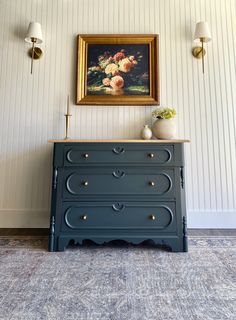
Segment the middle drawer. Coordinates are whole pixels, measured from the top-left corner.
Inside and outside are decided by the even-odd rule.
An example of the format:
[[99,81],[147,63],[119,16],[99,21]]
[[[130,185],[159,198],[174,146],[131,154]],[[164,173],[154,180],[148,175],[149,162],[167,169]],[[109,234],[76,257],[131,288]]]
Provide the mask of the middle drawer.
[[175,189],[173,188],[174,182],[174,169],[166,169],[148,168],[148,169],[136,167],[137,168],[92,168],[86,168],[64,169],[63,178],[63,185],[62,194],[63,198],[75,198],[79,196],[102,195],[153,195],[165,197],[175,197]]

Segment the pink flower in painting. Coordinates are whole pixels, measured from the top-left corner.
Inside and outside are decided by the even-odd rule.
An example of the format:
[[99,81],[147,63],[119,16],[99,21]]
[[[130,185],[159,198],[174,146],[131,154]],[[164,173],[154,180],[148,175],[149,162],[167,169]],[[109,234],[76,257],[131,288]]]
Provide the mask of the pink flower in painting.
[[111,82],[109,78],[104,78],[102,81],[103,85],[108,86],[110,86],[110,82]]
[[121,89],[124,85],[124,79],[120,76],[116,75],[118,76],[113,77],[111,80],[110,85],[113,89],[117,90]]
[[132,61],[134,60],[134,56],[129,56],[129,60]]
[[127,58],[123,59],[119,62],[119,70],[126,73],[130,71],[130,69],[133,65],[131,61]]
[[118,52],[113,56],[113,60],[115,61],[119,61],[123,59],[125,57],[123,52]]

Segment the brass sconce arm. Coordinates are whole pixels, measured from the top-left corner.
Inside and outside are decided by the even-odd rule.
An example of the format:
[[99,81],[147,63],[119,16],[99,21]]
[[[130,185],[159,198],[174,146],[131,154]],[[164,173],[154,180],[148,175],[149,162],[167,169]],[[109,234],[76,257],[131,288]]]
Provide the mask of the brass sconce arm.
[[206,53],[206,51],[204,48],[204,42],[208,42],[211,41],[211,36],[209,28],[207,22],[198,22],[196,25],[195,33],[194,37],[194,41],[200,41],[201,45],[201,46],[194,47],[192,50],[192,54],[195,58],[200,59],[202,59],[202,71],[204,75],[204,57]]
[[204,74],[204,57],[206,53],[206,50],[204,48],[204,42],[202,38],[200,39],[201,43],[201,48],[200,46],[196,47],[195,46],[192,50],[192,54],[195,58],[200,59],[202,59],[202,71]]

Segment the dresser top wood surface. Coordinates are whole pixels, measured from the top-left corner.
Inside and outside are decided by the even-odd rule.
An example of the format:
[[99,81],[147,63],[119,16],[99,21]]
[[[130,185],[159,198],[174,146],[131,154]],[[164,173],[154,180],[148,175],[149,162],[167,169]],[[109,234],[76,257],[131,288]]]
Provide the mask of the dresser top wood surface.
[[161,140],[141,140],[135,139],[131,140],[127,139],[51,139],[47,141],[51,143],[152,143],[161,144],[170,143],[174,144],[179,143],[187,143],[191,141],[189,140],[181,139]]

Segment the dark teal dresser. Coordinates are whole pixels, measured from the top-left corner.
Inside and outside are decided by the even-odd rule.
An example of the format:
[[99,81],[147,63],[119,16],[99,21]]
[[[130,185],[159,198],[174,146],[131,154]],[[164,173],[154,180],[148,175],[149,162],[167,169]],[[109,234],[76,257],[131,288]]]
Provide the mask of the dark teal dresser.
[[108,242],[112,240],[124,240],[131,243],[138,244],[146,240],[151,240],[156,244],[164,245],[175,251],[187,251],[187,244],[184,169],[184,158],[183,145],[186,140],[170,140],[166,141],[156,140],[147,141],[139,140],[106,140],[102,141],[64,140],[50,140],[54,145],[51,213],[50,228],[49,251],[64,251],[71,239],[80,244],[85,240],[89,239],[99,244]]

